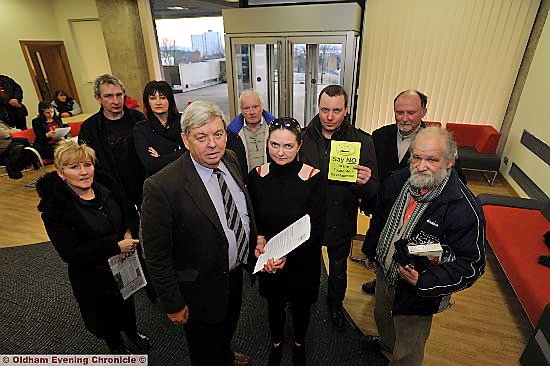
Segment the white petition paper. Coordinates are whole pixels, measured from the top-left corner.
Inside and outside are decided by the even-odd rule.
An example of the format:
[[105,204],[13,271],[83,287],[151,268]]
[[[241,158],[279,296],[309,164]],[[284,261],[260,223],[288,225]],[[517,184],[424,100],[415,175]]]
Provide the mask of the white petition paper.
[[266,264],[269,259],[273,258],[277,260],[283,257],[302,244],[310,238],[311,227],[310,216],[307,214],[280,232],[269,240],[266,245],[264,253],[259,256],[253,273],[256,273],[263,269],[264,264]]
[[55,131],[55,136],[52,138],[55,140],[59,140],[70,132],[71,128],[72,127],[65,127],[61,128],[56,128]]

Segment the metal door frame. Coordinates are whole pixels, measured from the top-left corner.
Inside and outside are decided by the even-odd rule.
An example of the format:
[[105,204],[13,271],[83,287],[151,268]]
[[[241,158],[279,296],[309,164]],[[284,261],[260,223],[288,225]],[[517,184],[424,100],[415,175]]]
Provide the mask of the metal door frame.
[[[258,44],[278,44],[278,63],[279,67],[278,78],[278,115],[293,115],[293,66],[292,62],[293,56],[293,44],[342,44],[342,61],[340,75],[340,83],[350,95],[349,105],[350,114],[353,110],[354,99],[350,97],[355,89],[355,81],[357,62],[357,49],[359,33],[354,31],[338,32],[304,32],[257,34],[225,34],[227,67],[229,103],[231,119],[239,113],[238,96],[237,70],[234,64],[236,57],[236,44],[243,44],[253,45]],[[252,53],[250,63],[253,70]],[[304,121],[305,125],[310,121]]]

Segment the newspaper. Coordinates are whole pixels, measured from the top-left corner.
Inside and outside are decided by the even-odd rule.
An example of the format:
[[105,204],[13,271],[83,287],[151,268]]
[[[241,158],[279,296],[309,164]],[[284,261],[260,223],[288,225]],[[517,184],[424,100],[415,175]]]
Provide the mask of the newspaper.
[[302,244],[310,238],[311,227],[310,216],[307,214],[271,238],[266,244],[264,249],[264,253],[259,256],[253,273],[256,273],[262,269],[269,259],[273,258],[277,260],[283,257]]
[[125,300],[127,299],[141,288],[145,287],[147,283],[143,274],[143,271],[137,254],[135,251],[126,256],[121,254],[113,256],[108,259],[108,263],[115,279],[117,283],[122,296]]

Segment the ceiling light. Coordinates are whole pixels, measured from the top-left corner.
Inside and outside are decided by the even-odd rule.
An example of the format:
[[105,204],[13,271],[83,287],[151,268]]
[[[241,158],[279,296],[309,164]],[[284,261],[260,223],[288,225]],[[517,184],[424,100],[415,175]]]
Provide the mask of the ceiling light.
[[189,9],[185,7],[175,6],[169,6],[165,8],[168,10],[187,10]]
[[226,2],[233,3],[237,3],[240,1],[238,0],[225,0]]

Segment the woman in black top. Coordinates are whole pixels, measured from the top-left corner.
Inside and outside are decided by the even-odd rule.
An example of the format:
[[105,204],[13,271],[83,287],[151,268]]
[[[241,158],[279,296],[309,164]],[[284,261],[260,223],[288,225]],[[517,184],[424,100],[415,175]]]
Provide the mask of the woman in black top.
[[286,304],[290,303],[293,316],[294,332],[293,357],[295,365],[305,365],[305,348],[304,343],[310,317],[310,305],[317,300],[319,288],[321,251],[321,240],[324,224],[325,184],[319,170],[298,161],[298,152],[301,146],[300,125],[294,118],[280,118],[273,121],[269,128],[267,147],[270,162],[252,170],[249,175],[249,188],[259,233],[266,239],[259,237],[256,256],[263,252],[264,242],[306,214],[310,214],[311,224],[311,234],[310,239],[290,253],[280,261],[270,260],[259,276],[260,294],[267,299],[272,346],[269,358],[269,365],[279,365],[281,358]]
[[103,176],[102,185],[95,180],[95,151],[85,144],[81,145],[74,141],[67,141],[59,144],[55,151],[55,165],[58,171],[48,173],[37,181],[36,189],[41,199],[38,208],[50,240],[62,259],[68,264],[68,273],[74,296],[77,300],[86,329],[99,338],[104,339],[112,353],[129,353],[121,337],[120,331],[124,331],[130,340],[142,351],[151,347],[147,337],[137,332],[135,309],[132,297],[124,300],[108,264],[108,258],[112,256],[133,253],[139,240],[134,240],[137,230],[137,212],[127,204],[111,179]]
[[145,108],[146,120],[137,123],[134,127],[134,138],[136,150],[139,157],[146,170],[146,175],[149,176],[159,171],[166,165],[174,161],[186,151],[181,136],[180,114],[177,109],[172,89],[168,83],[164,81],[151,81],[145,85],[143,96],[143,101]]
[[55,132],[55,128],[67,127],[62,122],[60,117],[55,112],[55,110],[51,104],[42,100],[38,105],[39,116],[32,120],[32,126],[35,136],[35,140],[33,145],[38,151],[43,159],[53,159],[55,145],[60,140],[54,140]]

